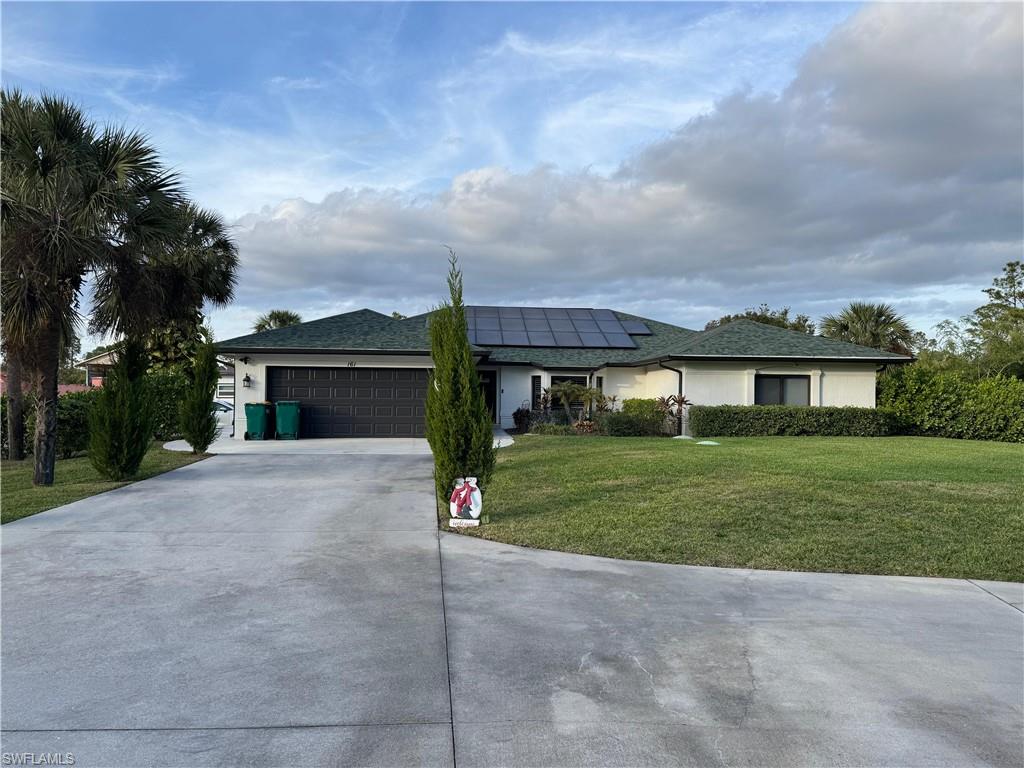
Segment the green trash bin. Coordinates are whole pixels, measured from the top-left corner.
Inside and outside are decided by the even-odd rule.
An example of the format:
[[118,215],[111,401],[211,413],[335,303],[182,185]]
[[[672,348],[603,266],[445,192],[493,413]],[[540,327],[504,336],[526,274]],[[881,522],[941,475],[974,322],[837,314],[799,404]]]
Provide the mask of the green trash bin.
[[294,440],[299,438],[300,420],[300,404],[298,400],[276,401],[276,433],[277,439],[287,439]]
[[244,436],[244,440],[268,440],[274,437],[273,416],[273,407],[270,402],[263,403],[245,403],[246,429]]

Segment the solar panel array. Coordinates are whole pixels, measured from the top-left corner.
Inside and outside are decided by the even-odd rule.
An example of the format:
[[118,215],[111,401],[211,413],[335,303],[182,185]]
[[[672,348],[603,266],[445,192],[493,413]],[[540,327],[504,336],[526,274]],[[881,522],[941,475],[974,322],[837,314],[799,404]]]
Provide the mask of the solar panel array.
[[650,335],[651,331],[644,323],[637,321],[620,321],[613,311],[605,309],[502,307],[468,306],[466,310],[469,341],[482,346],[581,347],[598,348],[636,348],[631,335]]

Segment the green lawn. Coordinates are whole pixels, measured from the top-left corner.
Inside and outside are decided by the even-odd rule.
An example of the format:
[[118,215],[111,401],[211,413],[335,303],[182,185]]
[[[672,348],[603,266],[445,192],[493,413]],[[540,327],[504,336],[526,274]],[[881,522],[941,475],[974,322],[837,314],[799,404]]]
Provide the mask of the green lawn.
[[484,504],[489,523],[472,534],[503,542],[541,548],[649,561],[775,569],[938,576],[1024,581],[1024,445],[923,438],[722,438],[718,447],[671,439],[550,437],[517,436],[515,445],[498,451],[498,465]]
[[[49,487],[32,487],[33,466],[31,458],[25,461],[3,461],[0,465],[0,522],[5,523],[122,486],[132,481],[114,482],[103,480],[93,468],[87,457],[81,457],[57,461],[54,485]],[[206,456],[164,450],[158,443],[154,443],[143,460],[137,480],[144,479],[194,462]]]

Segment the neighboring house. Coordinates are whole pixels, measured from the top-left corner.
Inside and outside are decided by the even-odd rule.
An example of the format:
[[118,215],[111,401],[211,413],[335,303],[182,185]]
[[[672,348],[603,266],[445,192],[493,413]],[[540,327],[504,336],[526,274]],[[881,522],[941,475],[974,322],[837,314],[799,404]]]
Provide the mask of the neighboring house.
[[[586,383],[620,399],[668,396],[682,391],[693,404],[767,404],[875,406],[875,373],[880,365],[911,361],[909,357],[740,319],[708,331],[695,331],[602,308],[467,307],[468,329],[485,395],[497,425],[513,427],[512,413],[522,405],[537,406],[543,388],[568,379]],[[306,437],[378,436],[383,437],[422,436],[428,370],[431,366],[427,315],[398,319],[366,309],[219,342],[218,353],[235,359],[237,439],[245,434],[244,403],[294,399],[302,405],[301,434]]]
[[[86,372],[86,384],[82,389],[90,387],[102,387],[109,369],[114,363],[113,353],[117,350],[110,350],[88,358],[76,363],[76,367],[84,368]],[[234,402],[234,367],[230,360],[218,359],[218,381],[216,393],[216,398],[230,403]]]
[[233,404],[235,393],[235,377],[234,365],[218,358],[218,380],[216,394],[216,399]]
[[84,368],[86,373],[86,387],[102,387],[108,371],[113,366],[114,362],[113,354],[114,350],[109,350],[84,359],[75,364],[78,368]]

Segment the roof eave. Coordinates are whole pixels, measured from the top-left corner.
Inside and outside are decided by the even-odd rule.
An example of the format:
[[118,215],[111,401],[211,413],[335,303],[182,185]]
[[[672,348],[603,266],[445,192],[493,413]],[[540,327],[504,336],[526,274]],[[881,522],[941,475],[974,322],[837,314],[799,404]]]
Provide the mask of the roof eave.
[[[349,355],[359,354],[376,355],[387,355],[430,356],[432,351],[423,349],[389,349],[367,348],[312,348],[290,347],[285,348],[275,347],[228,347],[216,345],[218,353],[232,356],[236,358],[245,354],[304,354]],[[487,350],[474,349],[471,354],[486,360],[491,352]]]
[[906,356],[882,357],[838,356],[763,355],[701,355],[668,354],[631,362],[623,362],[609,363],[606,367],[635,367],[654,364],[671,360],[719,360],[723,361],[736,360],[763,360],[793,362],[831,362],[854,363],[858,362],[880,364],[906,364],[914,362],[915,358]]

